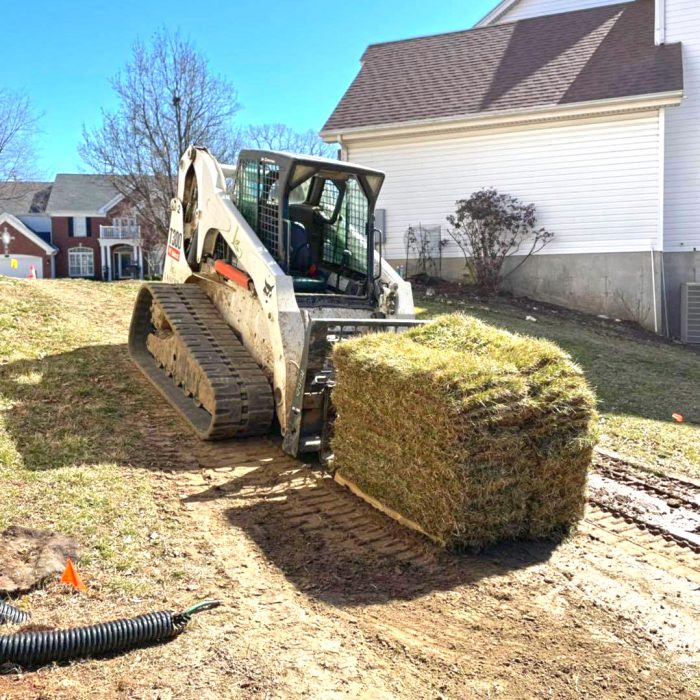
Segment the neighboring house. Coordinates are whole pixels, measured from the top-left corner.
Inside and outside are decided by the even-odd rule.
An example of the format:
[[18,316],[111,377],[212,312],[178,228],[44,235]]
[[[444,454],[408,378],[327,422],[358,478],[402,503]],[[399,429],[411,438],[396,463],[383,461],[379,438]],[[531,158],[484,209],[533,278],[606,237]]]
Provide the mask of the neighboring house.
[[[680,333],[680,283],[693,282],[700,263],[700,72],[700,2],[696,0],[633,0],[615,4],[601,0],[504,0],[472,30],[371,45],[362,56],[362,68],[321,131],[325,141],[340,143],[344,158],[385,171],[387,176],[378,204],[386,220],[386,256],[398,264],[404,259],[404,234],[409,225],[447,226],[444,218],[454,211],[455,201],[483,187],[494,187],[537,205],[539,223],[555,233],[555,240],[508,279],[506,286],[515,293],[613,317],[631,319],[660,332]],[[456,247],[448,245],[442,275],[457,278],[464,272]]]
[[[34,265],[38,277],[77,277],[110,281],[128,278],[144,278],[143,239],[155,240],[152,232],[140,222],[131,205],[115,188],[110,177],[103,175],[58,174],[53,183],[8,183],[0,186],[0,274],[27,278],[30,263]],[[159,274],[158,265],[150,255],[153,274]],[[6,228],[10,242],[4,247],[3,232]]]
[[44,212],[51,188],[51,183],[35,182],[4,183],[0,188],[0,275],[28,277],[32,265],[37,278],[49,278],[55,276],[55,257],[58,251],[51,243],[51,220]]

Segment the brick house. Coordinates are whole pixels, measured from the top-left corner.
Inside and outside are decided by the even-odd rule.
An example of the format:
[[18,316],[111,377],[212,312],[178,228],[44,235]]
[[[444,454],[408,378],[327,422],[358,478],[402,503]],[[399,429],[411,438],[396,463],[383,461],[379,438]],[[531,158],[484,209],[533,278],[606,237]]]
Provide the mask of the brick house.
[[[132,205],[117,191],[109,177],[104,175],[58,174],[53,183],[11,183],[0,189],[0,274],[27,278],[29,266],[33,264],[38,277],[76,277],[109,281],[121,279],[143,278],[145,264],[143,251],[144,239],[154,240],[153,231],[140,221]],[[160,269],[154,269],[152,274],[159,274]]]
[[37,276],[47,278],[55,276],[55,260],[58,250],[51,242],[51,222],[45,211],[52,183],[38,182],[7,183],[0,190],[0,275],[19,277],[28,277],[32,265]]

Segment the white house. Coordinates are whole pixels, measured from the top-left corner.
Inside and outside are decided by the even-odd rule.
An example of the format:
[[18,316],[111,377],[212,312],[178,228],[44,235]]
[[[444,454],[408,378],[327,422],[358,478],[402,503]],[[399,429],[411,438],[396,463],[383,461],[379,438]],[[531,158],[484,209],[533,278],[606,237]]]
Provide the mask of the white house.
[[[410,225],[447,226],[445,217],[454,211],[455,201],[478,189],[491,186],[537,205],[540,223],[555,233],[554,241],[512,275],[507,283],[513,292],[587,311],[635,320],[659,332],[680,333],[680,284],[695,281],[700,262],[700,71],[700,0],[503,0],[472,30],[371,45],[364,54],[360,71],[321,131],[325,141],[340,143],[344,158],[384,170],[387,176],[378,207],[384,211],[387,257],[398,265],[405,259],[404,233]],[[457,248],[447,246],[442,275],[457,277],[464,272]]]

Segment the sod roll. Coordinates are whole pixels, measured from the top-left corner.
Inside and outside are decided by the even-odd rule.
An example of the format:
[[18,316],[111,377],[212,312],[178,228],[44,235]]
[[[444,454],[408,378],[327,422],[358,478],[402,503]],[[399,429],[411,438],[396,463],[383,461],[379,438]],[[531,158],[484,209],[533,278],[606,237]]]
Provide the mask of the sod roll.
[[502,540],[563,535],[580,519],[584,511],[586,480],[595,441],[595,400],[581,372],[565,352],[552,343],[502,331],[463,314],[453,314],[403,333],[370,334],[337,344],[334,350],[337,383],[332,396],[337,412],[333,442],[336,467],[340,475],[369,496],[418,525],[430,537],[450,549],[477,548]]

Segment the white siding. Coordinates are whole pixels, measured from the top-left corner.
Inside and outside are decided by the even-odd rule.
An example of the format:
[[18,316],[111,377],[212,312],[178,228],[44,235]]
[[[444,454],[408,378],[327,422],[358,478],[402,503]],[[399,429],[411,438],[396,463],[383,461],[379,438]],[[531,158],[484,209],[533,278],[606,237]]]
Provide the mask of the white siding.
[[[617,4],[626,0],[521,0],[508,11],[496,20],[493,24],[505,23],[533,17],[549,15],[607,5]],[[692,3],[695,0],[685,0]]]
[[700,0],[666,0],[666,43],[682,41],[684,78],[684,100],[680,106],[668,108],[666,115],[666,159],[665,164],[666,186],[665,213],[665,250],[682,251],[700,247]]
[[[387,239],[385,254],[390,259],[400,259],[404,254],[404,235],[408,225],[446,225],[445,217],[454,211],[455,200],[467,197],[475,190],[490,186],[536,204],[540,223],[555,232],[555,238],[543,253],[565,253],[618,252],[648,250],[659,243],[659,116],[654,112],[598,121],[560,123],[537,128],[415,137],[410,140],[384,139],[372,142],[346,141],[349,160],[383,170],[387,175],[377,207],[386,209]],[[458,255],[457,250],[450,246],[445,255]]]

